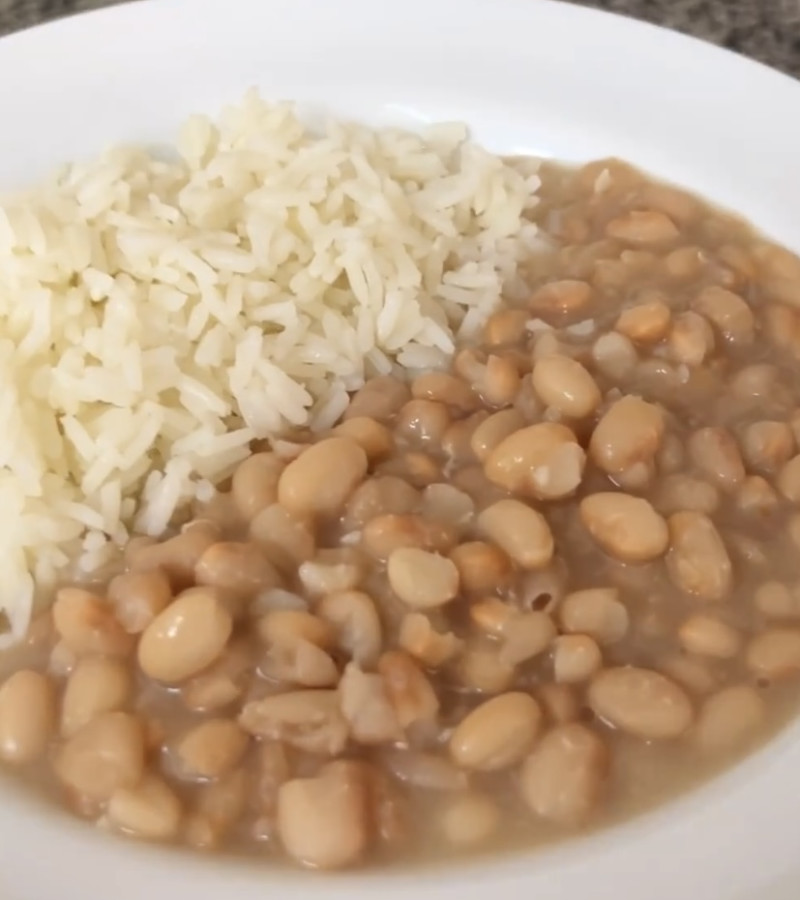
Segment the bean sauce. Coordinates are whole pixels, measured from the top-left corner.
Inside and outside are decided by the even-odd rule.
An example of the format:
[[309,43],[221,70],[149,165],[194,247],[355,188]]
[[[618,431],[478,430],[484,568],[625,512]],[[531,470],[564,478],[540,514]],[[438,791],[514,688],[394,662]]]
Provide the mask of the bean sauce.
[[294,433],[290,442],[256,448],[217,495],[158,541],[135,539],[104,584],[62,584],[22,645],[5,653],[0,694],[0,762],[83,818],[130,837],[209,850],[247,852],[324,870],[538,845],[636,813],[720,769],[770,735],[785,720],[800,673],[800,260],[760,238],[745,223],[611,159],[575,170],[544,164],[540,205],[532,212],[544,243],[522,266],[529,289],[491,314],[478,341],[457,348],[451,370],[374,378],[355,394],[341,421],[324,434]]

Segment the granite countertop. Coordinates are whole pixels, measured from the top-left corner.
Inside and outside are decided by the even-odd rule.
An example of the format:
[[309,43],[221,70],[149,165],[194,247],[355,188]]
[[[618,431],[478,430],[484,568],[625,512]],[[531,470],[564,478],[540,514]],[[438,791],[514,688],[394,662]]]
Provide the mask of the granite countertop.
[[[676,29],[730,48],[800,78],[800,0],[577,0],[583,4],[622,13]],[[117,0],[0,0],[0,34],[42,22],[65,14],[109,5]]]

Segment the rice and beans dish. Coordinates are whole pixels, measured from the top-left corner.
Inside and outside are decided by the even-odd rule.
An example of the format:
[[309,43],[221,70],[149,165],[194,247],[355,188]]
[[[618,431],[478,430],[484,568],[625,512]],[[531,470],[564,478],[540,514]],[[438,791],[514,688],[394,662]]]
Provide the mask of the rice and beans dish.
[[769,734],[785,718],[800,670],[800,263],[732,216],[612,159],[574,168],[528,159],[499,159],[469,142],[459,126],[436,126],[422,136],[331,123],[323,136],[308,134],[291,109],[249,96],[215,123],[198,117],[186,123],[172,157],[123,148],[66,170],[0,208],[0,368],[3,379],[0,547],[4,558],[0,754],[4,767],[90,822],[117,833],[208,850],[232,848],[328,869],[549,841],[639,809],[722,767]]

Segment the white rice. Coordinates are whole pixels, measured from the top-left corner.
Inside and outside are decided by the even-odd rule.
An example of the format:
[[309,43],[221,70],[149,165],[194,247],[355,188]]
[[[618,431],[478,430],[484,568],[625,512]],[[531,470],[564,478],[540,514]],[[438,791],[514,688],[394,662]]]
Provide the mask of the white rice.
[[366,377],[401,367],[428,368],[445,364],[456,340],[477,330],[497,304],[502,291],[515,289],[517,263],[535,243],[535,228],[525,217],[539,186],[535,165],[507,162],[470,143],[462,126],[437,126],[424,135],[331,122],[323,136],[309,133],[289,105],[267,105],[252,91],[239,106],[225,110],[217,123],[196,115],[183,126],[173,160],[140,149],[114,148],[88,164],[74,164],[26,194],[8,199],[0,209],[0,556],[4,563],[0,603],[11,627],[5,643],[24,634],[37,590],[44,596],[65,566],[76,559],[84,572],[105,564],[134,529],[157,535],[165,529],[179,504],[208,493],[247,454],[250,441],[298,425],[328,428]]

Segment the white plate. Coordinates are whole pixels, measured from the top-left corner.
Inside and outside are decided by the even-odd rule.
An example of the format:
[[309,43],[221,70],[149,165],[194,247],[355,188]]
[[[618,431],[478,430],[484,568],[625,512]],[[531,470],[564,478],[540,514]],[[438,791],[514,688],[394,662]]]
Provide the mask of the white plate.
[[[163,0],[95,12],[0,41],[0,187],[18,186],[68,158],[83,157],[114,141],[163,141],[190,111],[214,111],[256,83],[268,98],[292,98],[371,121],[409,124],[430,119],[462,119],[473,124],[477,138],[502,151],[543,153],[576,161],[616,153],[739,211],[783,243],[800,250],[800,84],[758,65],[677,35],[601,13],[540,0]],[[5,900],[138,900],[147,896],[253,900],[288,890],[310,900],[401,900],[481,900],[489,896],[562,900],[784,899],[800,896],[800,873],[795,868],[800,801],[800,728],[794,727],[742,766],[685,799],[629,824],[537,855],[403,875],[316,877],[212,858],[197,858],[113,839],[38,805],[11,787],[0,788],[0,895]]]

